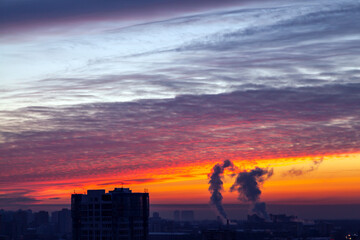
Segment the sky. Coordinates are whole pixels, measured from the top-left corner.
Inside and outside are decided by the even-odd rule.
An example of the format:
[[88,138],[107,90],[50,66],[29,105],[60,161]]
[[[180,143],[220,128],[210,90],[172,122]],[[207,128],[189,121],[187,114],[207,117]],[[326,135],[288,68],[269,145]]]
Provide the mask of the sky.
[[[213,166],[229,158],[241,171],[249,171],[255,167],[272,168],[275,174],[262,184],[261,200],[272,204],[360,204],[360,35],[360,4],[357,0],[281,1],[253,1],[235,0],[219,1],[159,0],[109,1],[91,0],[0,0],[0,209],[48,205],[69,204],[71,192],[82,193],[89,189],[103,188],[108,190],[120,186],[129,187],[135,191],[149,191],[152,204],[182,204],[209,203],[208,180]],[[241,203],[236,194],[228,191],[235,179],[225,171],[223,197],[225,203]]]

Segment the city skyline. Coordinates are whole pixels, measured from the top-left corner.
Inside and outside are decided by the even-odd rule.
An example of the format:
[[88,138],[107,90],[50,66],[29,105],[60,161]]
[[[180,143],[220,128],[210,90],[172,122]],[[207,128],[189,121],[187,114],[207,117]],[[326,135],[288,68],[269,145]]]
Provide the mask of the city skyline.
[[148,188],[152,204],[206,204],[210,203],[209,178],[215,164],[230,160],[237,168],[223,173],[223,204],[245,204],[249,202],[239,200],[237,192],[229,192],[237,174],[259,168],[273,170],[272,175],[260,185],[261,193],[260,200],[269,204],[300,205],[332,205],[360,204],[360,70],[360,41],[358,28],[360,4],[354,0],[334,1],[220,1],[153,1],[137,0],[129,2],[89,0],[52,2],[43,0],[25,1],[3,0],[0,10],[0,209],[34,208],[68,205],[71,193],[82,193],[89,189],[112,189],[123,185],[139,193]]

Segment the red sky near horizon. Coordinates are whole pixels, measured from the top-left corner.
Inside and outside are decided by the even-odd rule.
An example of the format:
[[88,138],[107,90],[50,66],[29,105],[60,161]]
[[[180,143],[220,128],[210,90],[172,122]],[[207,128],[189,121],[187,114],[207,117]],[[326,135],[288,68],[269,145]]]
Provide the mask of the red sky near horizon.
[[[29,2],[21,1],[16,2],[6,1],[0,9],[0,23],[3,33],[0,37],[0,191],[0,208],[10,209],[46,205],[69,204],[70,194],[96,188],[130,187],[134,191],[149,190],[152,204],[209,203],[208,177],[214,165],[228,159],[235,163],[239,171],[250,170],[257,166],[274,169],[274,175],[261,186],[262,191],[261,200],[271,203],[302,204],[356,204],[360,202],[360,69],[358,29],[353,23],[360,19],[358,12],[360,4],[353,0],[341,1],[320,1],[315,3],[270,1],[243,1],[207,2],[156,1],[152,4],[147,1],[137,0],[125,5],[112,0],[105,4],[97,0],[53,3],[43,0]],[[235,178],[226,173],[224,179],[223,203],[238,203],[238,194],[228,192]]]

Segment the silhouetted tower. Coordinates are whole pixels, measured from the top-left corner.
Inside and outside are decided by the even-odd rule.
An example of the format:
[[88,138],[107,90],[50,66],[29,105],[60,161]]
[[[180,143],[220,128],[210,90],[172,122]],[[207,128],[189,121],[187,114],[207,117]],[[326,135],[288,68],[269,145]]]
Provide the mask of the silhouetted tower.
[[110,240],[118,240],[122,239],[133,240],[148,240],[149,197],[149,193],[133,193],[129,188],[117,188],[105,194],[105,190],[88,190],[86,194],[72,194],[72,205],[71,209],[72,213],[73,229],[73,240],[93,239]]

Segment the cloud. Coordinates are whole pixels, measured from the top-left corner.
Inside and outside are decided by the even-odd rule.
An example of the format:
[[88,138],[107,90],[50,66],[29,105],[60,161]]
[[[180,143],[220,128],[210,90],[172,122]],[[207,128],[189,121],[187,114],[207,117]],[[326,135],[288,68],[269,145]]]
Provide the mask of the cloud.
[[[0,96],[1,108],[7,110],[30,106],[49,106],[98,102],[125,102],[143,99],[173,98],[180,95],[215,94],[269,88],[275,88],[323,86],[329,84],[341,84],[358,83],[360,79],[359,68],[359,29],[352,23],[360,18],[358,14],[359,4],[355,1],[322,1],[314,3],[294,2],[284,5],[278,3],[270,6],[260,5],[256,8],[232,8],[152,22],[147,22],[126,27],[115,25],[88,28],[96,32],[76,34],[65,34],[58,38],[26,41],[22,44],[5,43],[3,55],[4,63],[4,86],[8,91]],[[20,79],[33,79],[26,83],[18,82]],[[54,61],[47,60],[50,52]],[[26,52],[26,59],[22,56]]]
[[[218,7],[233,5],[238,5],[250,2],[249,0],[231,1],[227,0],[220,2],[213,0],[195,2],[187,0],[176,0],[166,1],[162,0],[148,1],[144,0],[124,1],[109,0],[105,2],[100,0],[77,0],[76,2],[68,0],[56,1],[37,0],[29,1],[15,1],[3,0],[0,12],[0,25],[3,29],[14,28],[18,31],[23,26],[46,26],[60,24],[66,25],[70,23],[89,22],[102,21],[112,19],[131,20],[158,19],[165,16],[171,16],[184,14],[201,10],[206,10]],[[263,0],[258,2],[265,2]]]
[[133,184],[141,184],[148,183],[161,182],[174,179],[175,178],[146,178],[142,179],[126,179],[119,181],[106,182],[104,183],[98,184],[99,186],[116,185]]
[[[66,25],[67,31],[52,32],[53,26],[38,39],[41,34],[32,31],[30,39],[19,38],[17,42],[5,40],[9,34],[3,34],[2,88],[0,96],[0,185],[53,181],[58,183],[66,180],[78,183],[83,178],[100,178],[105,175],[124,176],[129,180],[150,181],[154,173],[164,169],[198,165],[226,158],[250,161],[255,159],[295,157],[357,152],[359,148],[360,113],[358,107],[360,87],[358,28],[353,23],[359,20],[359,2],[346,0],[310,2],[296,1],[242,8],[237,7],[192,15],[181,15],[187,11],[180,10],[181,17],[150,22],[146,19],[140,24],[120,26],[111,21],[89,28],[86,18],[80,34],[73,25]],[[109,2],[96,9],[98,1],[90,0],[88,8],[82,8],[84,1],[71,2],[66,0],[55,3],[36,1],[43,4],[35,11],[34,1],[6,1],[2,24],[22,26],[24,20],[33,24],[41,18],[46,24],[67,19],[73,24],[71,15],[82,17],[82,11],[88,11],[91,16],[100,15],[121,2]],[[124,8],[140,12],[156,5],[142,5],[143,1],[134,1]],[[162,5],[165,9],[173,3],[177,6],[178,0]],[[193,174],[179,171],[179,175]],[[208,9],[203,0],[200,5]],[[28,79],[24,83],[18,79]],[[138,173],[148,173],[144,177]],[[129,177],[130,173],[137,177]]]
[[224,157],[250,160],[254,159],[295,157],[311,155],[315,156],[340,153],[348,153],[358,151],[359,143],[357,133],[360,128],[360,113],[358,107],[360,88],[359,84],[298,88],[253,90],[211,95],[186,95],[171,99],[146,100],[124,103],[102,103],[57,107],[30,107],[10,112],[0,113],[13,120],[2,127],[0,151],[1,182],[12,182],[67,179],[87,176],[142,171],[151,171],[160,167],[166,168],[199,164]]
[[5,194],[0,194],[0,208],[18,207],[22,207],[32,205],[32,204],[40,202],[40,200],[38,200],[28,195],[31,195],[33,191],[25,190],[20,190],[14,189],[16,190],[11,190],[9,191]]

